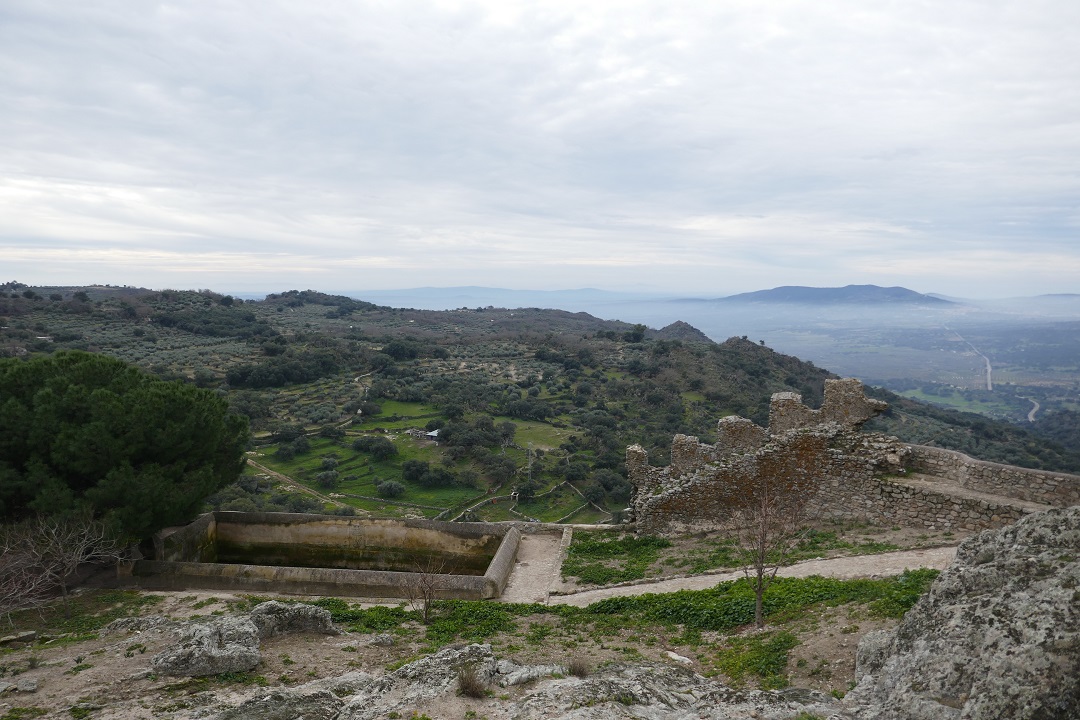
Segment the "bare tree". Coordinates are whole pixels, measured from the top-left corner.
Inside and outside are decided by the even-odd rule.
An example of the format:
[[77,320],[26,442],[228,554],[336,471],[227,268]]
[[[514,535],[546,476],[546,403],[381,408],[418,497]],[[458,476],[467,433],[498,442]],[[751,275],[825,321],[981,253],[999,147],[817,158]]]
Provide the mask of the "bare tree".
[[800,439],[780,452],[770,452],[759,455],[756,471],[739,489],[740,494],[727,523],[729,533],[740,554],[745,576],[753,583],[755,594],[755,623],[758,628],[764,626],[763,597],[780,567],[786,564],[792,553],[809,532],[809,525],[816,513],[814,501],[821,475],[824,447],[819,439],[809,436]]
[[39,606],[45,602],[53,586],[49,577],[40,570],[35,561],[35,555],[31,543],[32,537],[27,533],[25,524],[0,526],[0,613],[7,617],[9,627],[13,627],[11,612]]
[[46,592],[59,589],[64,603],[65,617],[70,616],[69,597],[70,581],[80,566],[89,563],[113,563],[124,559],[126,546],[109,528],[104,522],[95,519],[88,510],[68,516],[39,516],[16,525],[13,531],[18,538],[30,568],[40,575],[43,583],[42,590]]
[[414,571],[405,585],[406,595],[413,610],[420,614],[423,624],[428,624],[433,606],[433,602],[438,599],[440,591],[446,588],[445,577],[445,562],[429,556],[424,561],[415,563]]

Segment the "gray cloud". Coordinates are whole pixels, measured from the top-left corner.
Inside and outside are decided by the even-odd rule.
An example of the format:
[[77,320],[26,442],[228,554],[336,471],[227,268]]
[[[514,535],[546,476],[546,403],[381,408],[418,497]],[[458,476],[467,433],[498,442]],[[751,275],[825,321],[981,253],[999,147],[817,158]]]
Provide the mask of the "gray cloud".
[[920,290],[982,295],[1077,291],[1080,172],[1079,5],[1060,1],[878,5],[862,3],[587,3],[586,9],[554,3],[413,3],[193,1],[180,4],[9,0],[0,9],[0,250],[7,276],[29,282],[103,282],[231,289],[349,288],[471,284],[530,287],[639,287],[719,294],[783,284],[899,283]]

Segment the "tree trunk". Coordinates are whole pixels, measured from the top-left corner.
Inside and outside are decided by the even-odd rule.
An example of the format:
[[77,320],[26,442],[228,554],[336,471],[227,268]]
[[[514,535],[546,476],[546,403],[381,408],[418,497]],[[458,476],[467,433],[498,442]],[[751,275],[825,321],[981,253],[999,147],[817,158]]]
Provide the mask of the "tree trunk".
[[760,566],[756,569],[757,574],[755,585],[755,626],[761,629],[764,625],[763,610],[763,596],[765,588],[764,577],[764,568]]

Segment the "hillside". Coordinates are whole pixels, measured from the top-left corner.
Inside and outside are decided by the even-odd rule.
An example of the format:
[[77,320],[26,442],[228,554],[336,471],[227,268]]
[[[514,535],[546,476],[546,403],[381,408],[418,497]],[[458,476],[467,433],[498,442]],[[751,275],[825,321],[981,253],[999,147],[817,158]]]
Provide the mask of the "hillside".
[[[0,299],[0,351],[10,354],[45,353],[68,347],[113,355],[166,378],[181,378],[224,394],[236,411],[248,415],[256,432],[259,471],[213,501],[226,509],[321,509],[326,505],[368,512],[498,520],[524,516],[544,520],[604,521],[621,512],[631,491],[622,466],[626,445],[643,444],[654,463],[665,463],[672,435],[684,432],[710,443],[717,419],[733,413],[767,423],[769,397],[776,391],[795,391],[816,407],[829,372],[743,337],[715,344],[683,322],[658,330],[558,310],[481,308],[440,311],[397,309],[311,291],[287,291],[249,302],[211,292],[98,288],[21,288]],[[984,459],[1059,470],[1080,469],[1078,454],[1014,426],[886,394],[893,409],[874,426],[908,441],[953,448]],[[267,479],[274,471],[308,488],[304,496]],[[487,502],[517,490],[519,504]],[[439,430],[437,441],[424,435]]]

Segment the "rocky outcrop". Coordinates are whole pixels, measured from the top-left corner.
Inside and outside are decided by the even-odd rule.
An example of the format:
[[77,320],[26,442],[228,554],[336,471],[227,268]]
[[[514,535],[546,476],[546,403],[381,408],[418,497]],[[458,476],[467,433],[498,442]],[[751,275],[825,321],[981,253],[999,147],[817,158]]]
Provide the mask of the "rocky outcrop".
[[423,713],[431,717],[459,717],[460,707],[451,715],[446,702],[455,696],[459,671],[469,667],[481,682],[492,687],[524,686],[531,689],[517,700],[483,705],[482,715],[493,720],[555,720],[612,718],[729,720],[749,718],[791,720],[807,713],[824,717],[837,711],[837,706],[823,694],[802,689],[776,692],[736,691],[682,667],[658,664],[607,666],[586,678],[564,677],[566,669],[559,666],[523,666],[508,660],[497,660],[489,646],[476,644],[463,647],[449,647],[378,678],[359,672],[291,688],[275,688],[218,715],[216,720],[367,720]]
[[507,716],[516,720],[622,720],[632,718],[643,720],[673,720],[677,719],[728,720],[759,718],[763,720],[788,720],[802,716],[825,717],[837,709],[823,693],[805,690],[777,691],[737,691],[681,667],[662,665],[612,665],[587,678],[566,678],[549,681],[511,708]]
[[228,672],[242,672],[252,670],[260,662],[258,627],[247,617],[223,617],[207,623],[192,623],[182,628],[179,643],[152,658],[151,665],[155,672],[166,675],[192,677],[213,675]]
[[1061,720],[1080,718],[1080,506],[1029,515],[1012,527],[982,533],[961,544],[955,560],[891,633],[871,633],[860,643],[856,669],[859,684],[848,696],[851,717],[870,720]]
[[[336,635],[339,631],[332,625],[330,613],[324,609],[300,603],[284,603],[269,601],[256,606],[247,616],[216,618],[207,622],[191,622],[181,626],[179,643],[152,657],[151,666],[156,673],[175,676],[196,677],[231,672],[244,672],[254,669],[261,660],[259,645],[261,640],[280,634],[306,632]],[[141,630],[145,627],[159,627],[161,623],[152,622],[142,623],[132,622],[115,627],[107,626],[109,632]]]
[[276,601],[267,601],[258,605],[250,612],[249,617],[258,629],[260,639],[265,639],[276,635],[306,632],[330,635],[336,635],[340,633],[333,625],[330,612],[323,608],[301,603],[284,603]]
[[337,714],[344,701],[328,690],[323,689],[305,690],[294,690],[286,688],[281,688],[262,696],[248,701],[236,708],[227,711],[218,715],[218,720],[332,720]]

